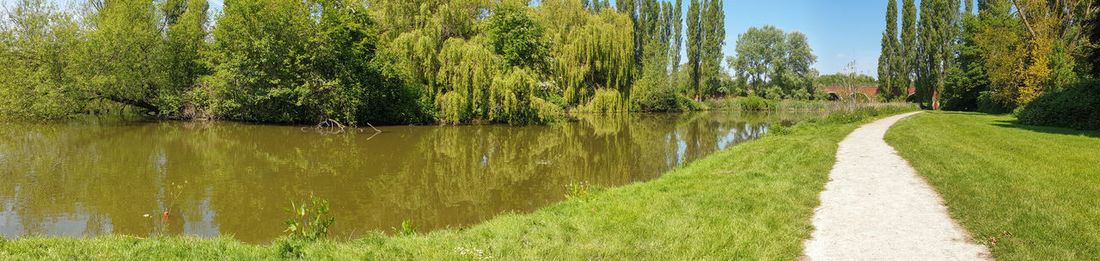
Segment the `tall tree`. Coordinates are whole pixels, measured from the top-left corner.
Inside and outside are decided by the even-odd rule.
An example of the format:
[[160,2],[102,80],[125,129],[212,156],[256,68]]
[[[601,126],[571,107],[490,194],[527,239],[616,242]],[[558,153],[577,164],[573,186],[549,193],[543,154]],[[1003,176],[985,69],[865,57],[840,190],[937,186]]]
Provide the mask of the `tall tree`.
[[930,108],[939,108],[939,102],[937,98],[938,92],[942,90],[945,83],[948,70],[953,66],[955,57],[954,46],[957,42],[960,28],[958,24],[959,16],[960,2],[953,0],[927,0],[921,2],[921,11],[919,27],[919,41],[917,45],[918,66],[916,71],[919,102],[924,106]]
[[908,90],[912,85],[913,68],[917,60],[916,53],[916,27],[917,11],[913,0],[902,0],[903,2],[901,35],[898,54],[899,60],[896,73],[898,76],[899,87],[903,90],[904,95],[909,95]]
[[678,71],[681,61],[681,55],[683,43],[683,25],[682,0],[676,0],[670,19],[673,25],[671,28],[672,32],[671,47],[669,51],[670,57],[670,66],[671,64],[670,72],[673,72],[673,76]]
[[881,42],[881,51],[878,64],[878,79],[880,88],[879,93],[890,100],[902,94],[897,88],[898,81],[897,68],[900,60],[897,26],[897,5],[896,0],[888,0],[886,15],[886,28],[883,34]]
[[702,38],[702,42],[701,67],[703,71],[702,75],[701,82],[706,84],[704,89],[700,90],[702,97],[712,94],[717,88],[719,84],[718,77],[721,70],[721,63],[723,59],[722,49],[725,44],[725,30],[724,26],[725,18],[722,0],[710,0],[706,2],[705,11],[701,19],[701,23],[703,27]]
[[688,60],[690,86],[696,100],[700,100],[700,83],[701,63],[702,59],[703,39],[702,16],[701,15],[703,7],[699,0],[691,0],[687,14],[687,30],[688,34],[687,39],[688,46],[687,50]]

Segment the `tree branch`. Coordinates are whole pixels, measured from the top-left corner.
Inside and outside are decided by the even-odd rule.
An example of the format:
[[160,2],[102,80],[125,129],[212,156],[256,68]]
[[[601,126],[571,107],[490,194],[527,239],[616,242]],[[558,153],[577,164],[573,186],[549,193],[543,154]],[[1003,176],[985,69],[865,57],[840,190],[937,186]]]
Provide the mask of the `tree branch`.
[[1025,10],[1020,6],[1016,0],[1012,0],[1012,4],[1017,8],[1017,12],[1020,16],[1022,19],[1026,27],[1033,38],[1037,38],[1038,37],[1033,28],[1029,22],[1027,18]]

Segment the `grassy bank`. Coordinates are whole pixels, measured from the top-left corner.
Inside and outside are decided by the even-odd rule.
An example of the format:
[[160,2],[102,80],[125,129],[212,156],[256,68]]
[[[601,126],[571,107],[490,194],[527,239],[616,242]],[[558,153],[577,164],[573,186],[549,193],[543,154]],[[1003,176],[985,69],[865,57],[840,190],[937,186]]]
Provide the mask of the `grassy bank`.
[[901,121],[887,133],[886,138],[944,197],[953,217],[972,232],[976,240],[990,247],[995,258],[1002,260],[1079,260],[1100,258],[1100,152],[1100,132],[1088,132],[1057,128],[1035,127],[1017,124],[1014,117],[967,113],[934,112],[917,115]]
[[581,259],[635,259],[673,260],[688,257],[708,259],[791,260],[801,255],[801,242],[811,235],[810,218],[835,157],[837,143],[864,121],[913,109],[913,107],[867,109],[802,123],[792,127],[774,129],[775,134],[722,151],[665,174],[656,180],[610,189],[599,189],[529,214],[505,214],[474,227],[438,231],[426,234],[403,236],[374,235],[352,240],[307,242],[280,239],[269,245],[247,245],[230,238],[160,237],[142,239],[123,236],[110,236],[84,239],[35,237],[15,240],[0,241],[0,260],[15,259],[264,259],[301,256],[310,259],[402,259],[459,260],[479,258],[572,260]]
[[[852,106],[865,106],[869,104],[853,104],[845,102],[824,100],[794,100],[790,99],[780,100],[771,100],[754,96],[740,97],[711,99],[702,102],[702,110],[748,111],[826,111],[828,112],[839,111]],[[905,103],[868,103],[884,106],[903,106]]]

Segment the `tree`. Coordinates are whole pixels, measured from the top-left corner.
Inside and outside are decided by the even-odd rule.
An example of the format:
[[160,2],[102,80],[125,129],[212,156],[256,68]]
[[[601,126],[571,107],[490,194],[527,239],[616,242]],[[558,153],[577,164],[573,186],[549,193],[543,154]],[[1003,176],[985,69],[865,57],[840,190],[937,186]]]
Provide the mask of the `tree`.
[[489,43],[497,53],[503,56],[508,66],[514,66],[530,68],[540,72],[547,69],[549,56],[548,44],[544,42],[544,27],[527,14],[525,6],[515,1],[502,1],[495,6],[493,14],[487,17],[485,23]]
[[[671,28],[672,32],[671,45],[671,49],[669,50],[670,62],[671,67],[670,72],[678,72],[681,61],[681,55],[683,44],[683,23],[682,0],[676,0],[675,5],[672,11],[672,14],[669,18],[673,26]],[[675,75],[673,80],[675,83]]]
[[725,18],[722,0],[708,0],[704,6],[705,12],[701,20],[702,29],[701,54],[701,68],[702,70],[700,82],[707,88],[696,90],[696,95],[703,97],[714,94],[720,84],[719,80],[719,75],[721,71],[721,63],[723,59],[722,48],[725,44],[725,27],[724,29]]
[[784,93],[774,93],[781,97],[800,90],[812,93],[812,79],[818,73],[811,68],[817,58],[809,44],[806,35],[798,31],[787,33],[775,26],[767,25],[763,27],[751,27],[744,33],[738,36],[736,51],[736,56],[728,59],[731,68],[736,70],[740,78],[744,79],[751,90],[759,95],[764,95],[767,89],[777,90]]
[[691,0],[687,16],[687,30],[688,34],[687,39],[688,47],[687,49],[689,73],[689,79],[691,90],[695,96],[695,100],[700,100],[700,86],[702,67],[701,69],[703,43],[702,12],[703,7],[699,0]]
[[76,112],[88,112],[95,109],[83,106],[89,95],[76,85],[75,81],[69,72],[76,57],[72,51],[79,47],[79,24],[72,16],[60,11],[54,6],[42,0],[21,0],[7,13],[0,31],[0,74],[0,117],[52,119],[66,117]]
[[894,0],[889,0],[886,12],[886,28],[883,34],[881,45],[881,51],[878,66],[878,79],[880,88],[879,93],[888,99],[893,99],[902,94],[897,85],[899,82],[897,73],[899,64],[902,59],[899,53],[900,44],[898,43],[897,18],[897,2]]
[[917,16],[916,7],[913,0],[902,0],[903,2],[901,35],[898,54],[899,60],[897,68],[895,73],[898,75],[898,84],[901,89],[905,90],[904,94],[909,96],[908,89],[912,84],[912,80],[914,73],[914,68],[917,61],[916,52],[916,20]]
[[946,81],[947,73],[954,64],[955,53],[953,47],[957,43],[959,27],[958,23],[960,6],[958,1],[950,0],[930,0],[921,2],[921,12],[919,24],[919,41],[917,45],[917,64],[916,73],[917,79],[916,83],[918,100],[925,108],[939,108],[939,101],[936,96],[943,88]]

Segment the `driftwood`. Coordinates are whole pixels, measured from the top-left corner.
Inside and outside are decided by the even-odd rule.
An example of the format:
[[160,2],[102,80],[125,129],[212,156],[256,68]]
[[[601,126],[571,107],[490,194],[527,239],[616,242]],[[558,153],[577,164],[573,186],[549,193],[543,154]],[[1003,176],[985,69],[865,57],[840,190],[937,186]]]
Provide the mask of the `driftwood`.
[[[324,119],[316,125],[313,129],[321,133],[326,135],[331,134],[338,134],[343,133],[347,130],[358,130],[359,132],[363,132],[366,130],[354,125],[345,125],[334,119]],[[377,128],[369,123],[365,123],[368,127],[374,131],[374,132],[371,136],[367,138],[368,140],[372,139],[383,131]],[[304,132],[305,127],[301,128]]]

